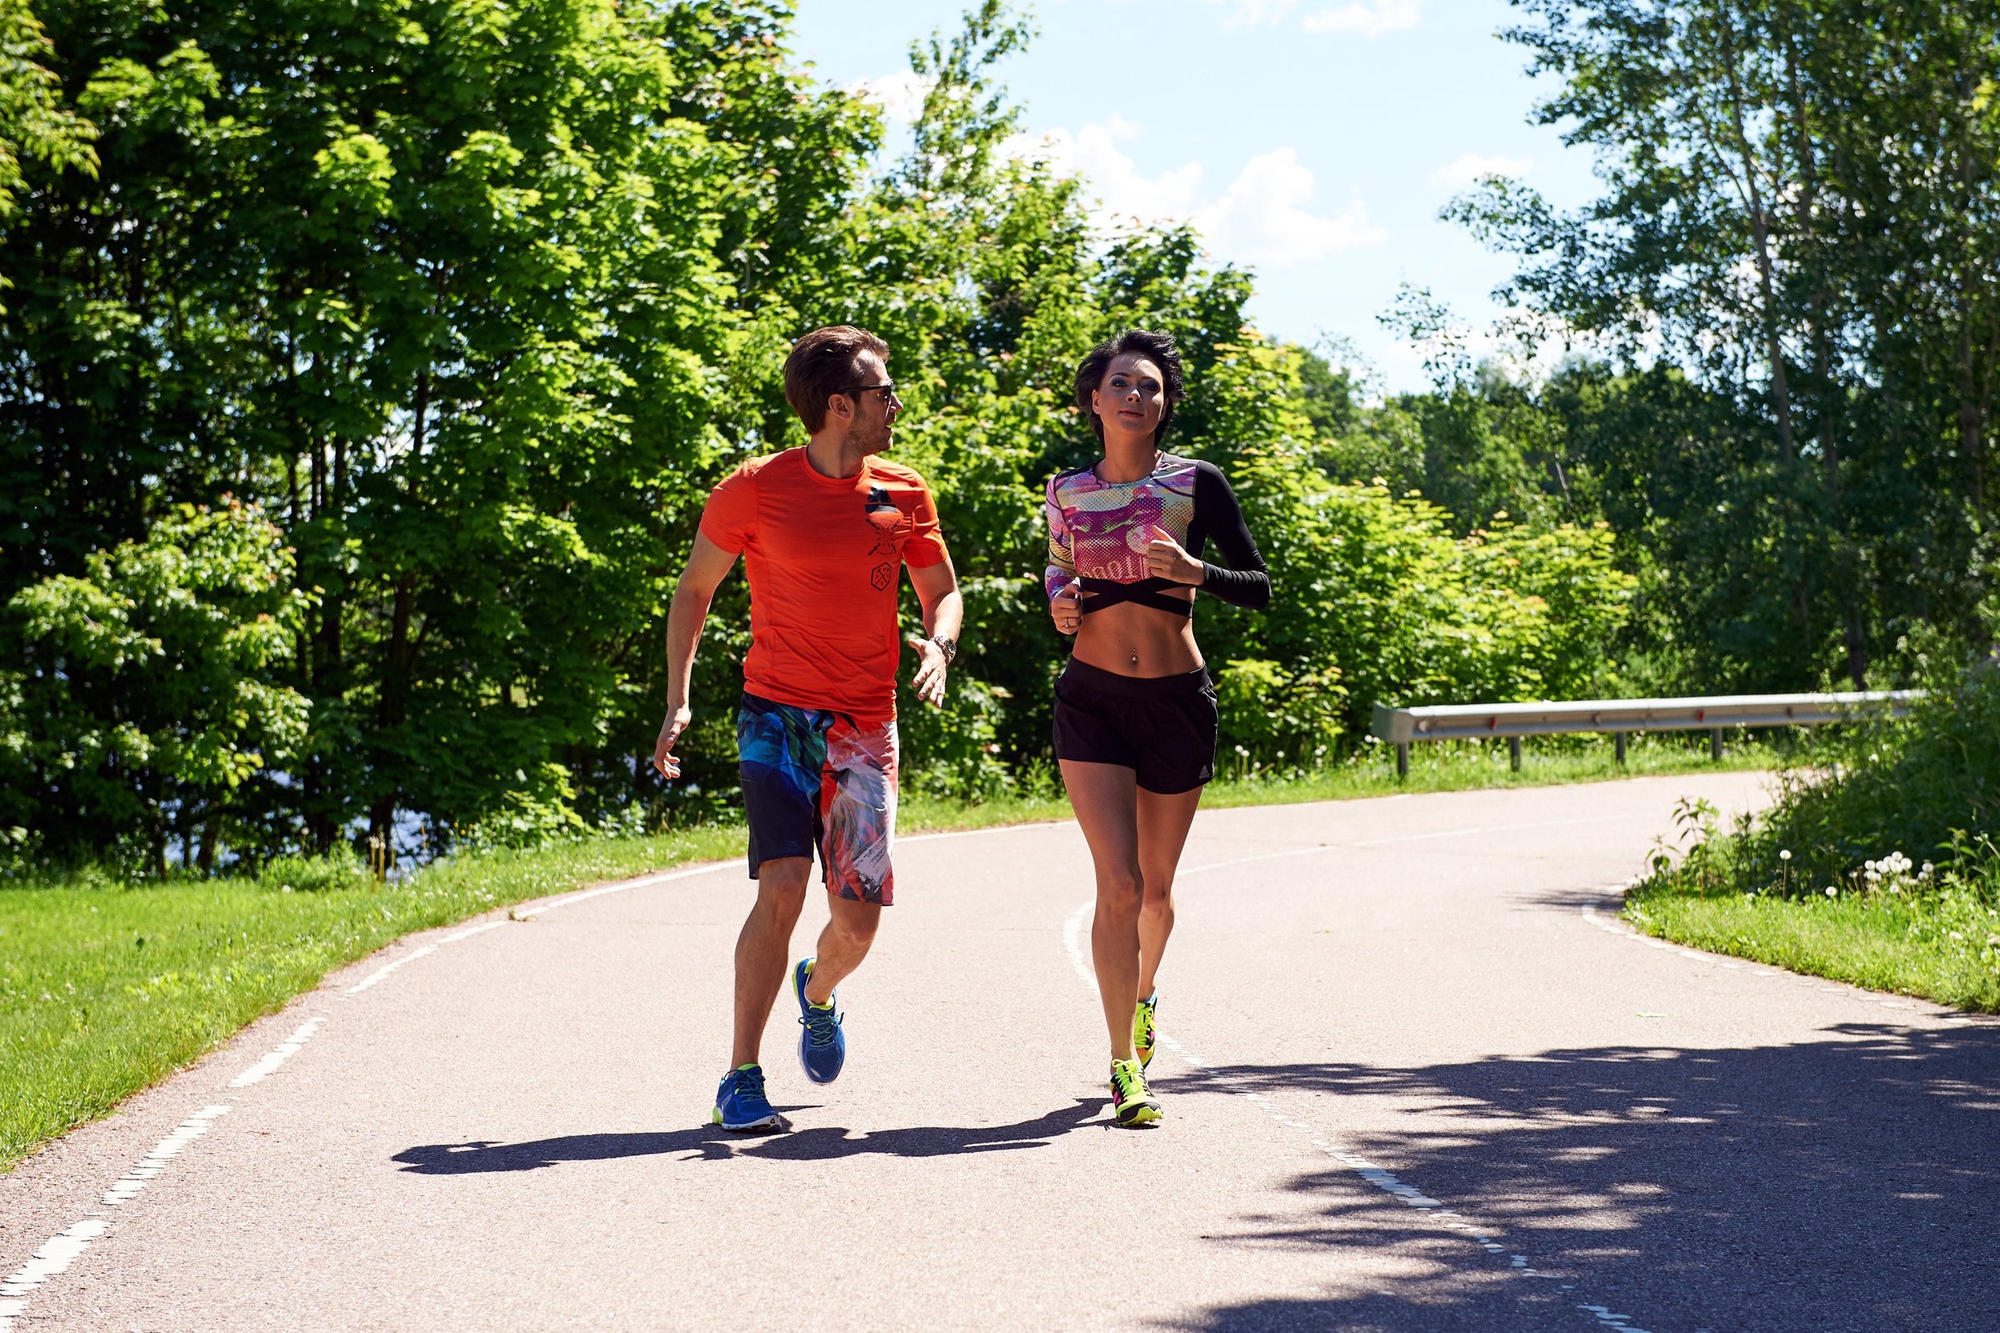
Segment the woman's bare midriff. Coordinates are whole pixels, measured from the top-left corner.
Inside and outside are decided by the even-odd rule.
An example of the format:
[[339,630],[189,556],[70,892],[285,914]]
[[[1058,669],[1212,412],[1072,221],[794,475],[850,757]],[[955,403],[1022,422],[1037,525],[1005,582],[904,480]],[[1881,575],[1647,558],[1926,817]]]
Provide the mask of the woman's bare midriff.
[[[1204,665],[1193,634],[1191,619],[1127,601],[1084,615],[1071,656],[1083,663],[1117,675],[1144,678],[1184,675]],[[1164,592],[1164,596],[1182,596],[1176,589]],[[1193,598],[1192,587],[1184,594],[1190,602]]]

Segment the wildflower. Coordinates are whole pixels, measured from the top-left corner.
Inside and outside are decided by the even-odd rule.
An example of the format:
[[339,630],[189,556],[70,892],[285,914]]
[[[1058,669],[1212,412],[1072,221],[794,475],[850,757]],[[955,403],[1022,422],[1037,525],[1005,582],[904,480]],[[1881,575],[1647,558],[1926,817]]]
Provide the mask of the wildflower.
[[1824,891],[1826,896],[1830,898],[1837,897],[1837,889],[1833,886],[1828,886]]
[[1792,852],[1788,849],[1782,849],[1779,853],[1779,857],[1782,861],[1789,862],[1792,858]]

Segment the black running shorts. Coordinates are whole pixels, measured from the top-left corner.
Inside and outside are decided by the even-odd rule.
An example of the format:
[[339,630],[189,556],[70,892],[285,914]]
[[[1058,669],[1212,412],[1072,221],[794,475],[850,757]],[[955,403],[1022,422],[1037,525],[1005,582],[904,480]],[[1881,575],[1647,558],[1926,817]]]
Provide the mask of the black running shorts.
[[1059,760],[1113,764],[1134,769],[1139,787],[1160,794],[1175,794],[1204,786],[1213,776],[1218,730],[1217,696],[1204,667],[1178,676],[1146,678],[1126,677],[1071,659],[1055,687],[1054,748]]

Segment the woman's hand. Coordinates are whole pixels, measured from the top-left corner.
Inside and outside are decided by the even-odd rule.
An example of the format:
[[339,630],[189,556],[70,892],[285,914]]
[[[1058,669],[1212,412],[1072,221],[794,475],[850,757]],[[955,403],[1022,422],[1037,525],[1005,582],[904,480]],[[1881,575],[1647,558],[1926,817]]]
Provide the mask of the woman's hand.
[[1191,556],[1164,528],[1154,525],[1152,539],[1147,549],[1146,557],[1149,575],[1176,583],[1199,586],[1204,580],[1205,572],[1202,562]]
[[1081,597],[1093,595],[1083,588],[1080,580],[1074,580],[1063,588],[1051,599],[1050,606],[1052,619],[1057,630],[1064,635],[1075,635],[1080,628],[1083,613],[1080,603]]

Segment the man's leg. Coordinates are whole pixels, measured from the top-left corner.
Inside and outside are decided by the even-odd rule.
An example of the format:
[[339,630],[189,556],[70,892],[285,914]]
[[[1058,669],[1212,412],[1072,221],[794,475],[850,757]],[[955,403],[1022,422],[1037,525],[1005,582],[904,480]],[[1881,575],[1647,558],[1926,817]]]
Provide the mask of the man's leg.
[[824,834],[822,852],[827,865],[830,920],[821,934],[805,996],[810,1005],[827,1005],[837,984],[859,966],[871,947],[883,907],[893,901],[892,853],[897,797],[898,744],[894,722],[857,724],[843,716],[828,730],[826,769],[822,777],[821,806]]
[[807,1002],[816,1005],[827,1005],[838,983],[856,970],[869,951],[878,926],[882,909],[880,905],[841,897],[838,893],[829,891],[830,919],[819,936],[815,959],[806,990]]
[[761,1039],[787,972],[790,939],[801,912],[812,862],[809,857],[785,857],[763,861],[759,868],[758,897],[740,933],[735,954],[734,1042],[731,1068],[759,1062]]

